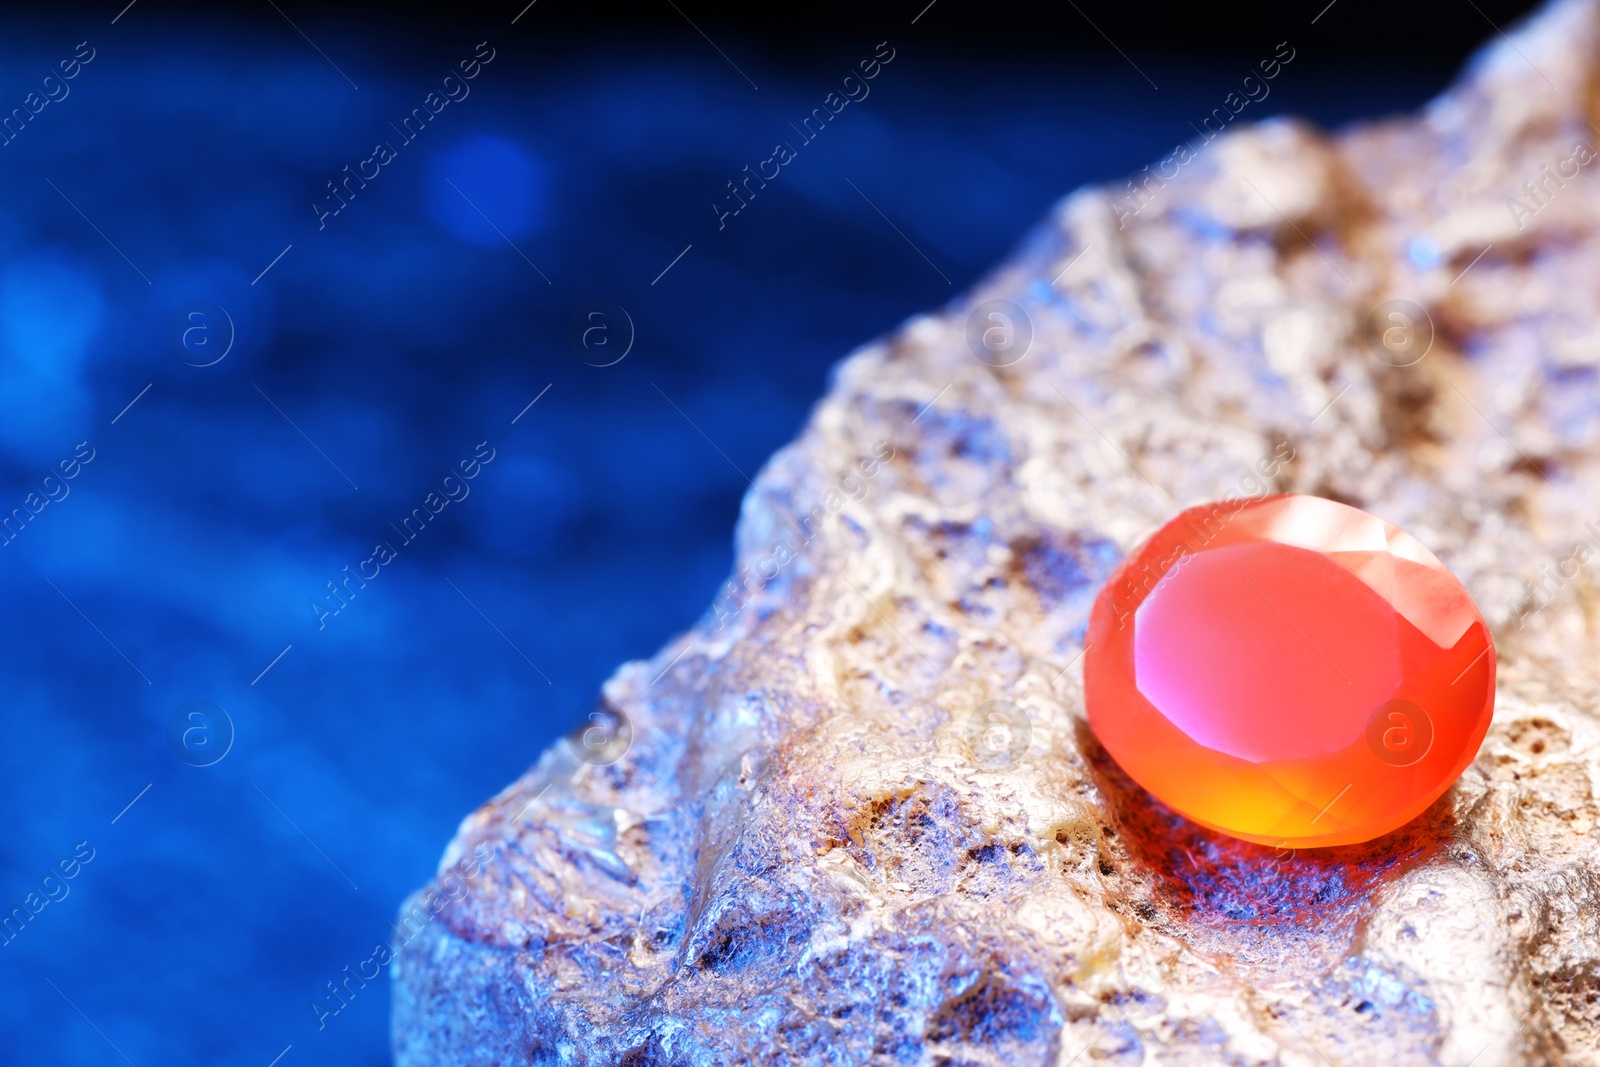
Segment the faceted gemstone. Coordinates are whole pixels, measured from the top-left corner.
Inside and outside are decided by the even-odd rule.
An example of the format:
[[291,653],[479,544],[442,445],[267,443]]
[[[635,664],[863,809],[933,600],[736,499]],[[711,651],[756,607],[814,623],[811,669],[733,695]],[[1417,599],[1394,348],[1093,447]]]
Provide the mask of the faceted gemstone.
[[1398,828],[1425,810],[1454,782],[1475,756],[1491,721],[1497,660],[1488,628],[1465,589],[1427,549],[1405,532],[1359,509],[1317,497],[1284,495],[1203,505],[1179,514],[1124,560],[1096,598],[1087,637],[1085,688],[1090,726],[1115,761],[1149,792],[1190,819],[1233,837],[1286,848],[1363,842]]

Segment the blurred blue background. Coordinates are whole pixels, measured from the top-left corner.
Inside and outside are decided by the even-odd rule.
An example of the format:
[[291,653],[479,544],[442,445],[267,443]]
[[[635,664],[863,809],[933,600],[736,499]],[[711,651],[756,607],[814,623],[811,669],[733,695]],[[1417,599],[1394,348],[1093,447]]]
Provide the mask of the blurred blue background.
[[[704,611],[726,571],[743,478],[798,432],[836,359],[916,312],[948,302],[1000,259],[1061,194],[1165,156],[1284,37],[1298,57],[1245,119],[1295,111],[1326,125],[1418,105],[1449,80],[1457,47],[1355,56],[1305,10],[1195,50],[1075,23],[1059,49],[1010,47],[1001,32],[964,47],[958,3],[792,38],[715,23],[639,29],[542,23],[543,5],[436,24],[269,5],[249,18],[119,3],[0,18],[0,109],[19,107],[0,153],[0,435],[5,701],[0,761],[0,910],[25,912],[0,939],[0,1025],[8,1064],[387,1064],[388,989],[375,981],[320,1031],[310,1003],[384,938],[403,895],[428,879],[458,820],[525,770],[622,660],[649,655]],[[895,54],[855,103],[722,230],[711,206],[885,39]],[[393,529],[483,442],[494,457],[409,545]],[[407,144],[396,126],[486,40],[494,58]],[[334,615],[327,589],[388,541],[399,553]],[[328,183],[361,166],[385,140],[396,154],[332,216]],[[173,718],[191,700],[226,710],[203,719]]]

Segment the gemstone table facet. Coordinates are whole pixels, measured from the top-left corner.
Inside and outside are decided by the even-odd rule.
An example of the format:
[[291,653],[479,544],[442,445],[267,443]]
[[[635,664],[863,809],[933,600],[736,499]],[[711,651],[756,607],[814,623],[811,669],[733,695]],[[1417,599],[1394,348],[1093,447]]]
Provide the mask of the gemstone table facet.
[[1404,825],[1438,799],[1474,758],[1491,722],[1496,658],[1489,630],[1467,592],[1436,557],[1407,533],[1354,507],[1311,496],[1285,495],[1201,505],[1177,515],[1124,560],[1097,597],[1086,640],[1085,687],[1089,724],[1110,755],[1133,779],[1173,809],[1205,826],[1242,839],[1289,848],[1366,842]]

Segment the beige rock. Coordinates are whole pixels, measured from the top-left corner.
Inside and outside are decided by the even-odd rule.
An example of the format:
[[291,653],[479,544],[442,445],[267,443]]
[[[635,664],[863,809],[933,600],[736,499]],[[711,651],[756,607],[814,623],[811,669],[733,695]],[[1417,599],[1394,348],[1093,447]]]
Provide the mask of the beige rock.
[[[442,873],[480,845],[496,857],[422,906],[395,963],[395,1049],[401,1067],[491,1064],[1385,1064],[1600,1064],[1600,811],[1600,659],[1600,162],[1562,163],[1595,141],[1600,5],[1567,0],[1481,55],[1461,85],[1418,116],[1328,138],[1296,122],[1239,129],[1208,145],[1122,229],[1107,193],[1088,189],[1066,199],[1033,242],[961,304],[850,356],[801,439],[772,458],[746,501],[737,534],[738,573],[702,623],[653,659],[621,667],[604,696],[632,725],[626,754],[562,744],[463,824]],[[1110,764],[1084,725],[1079,658],[1088,605],[1116,559],[1183,505],[1266,489],[1318,493],[1367,508],[1418,536],[1463,579],[1496,629],[1502,670],[1495,722],[1477,761],[1436,806],[1404,830],[1369,845],[1293,853],[1244,844],[1201,830],[1161,807]],[[1032,334],[1026,354],[970,347],[989,328]],[[1432,344],[1413,365],[1378,344],[1389,328]],[[1295,458],[1265,487],[1254,464],[1287,443]],[[1372,322],[1375,307],[1409,300],[1422,315]]]

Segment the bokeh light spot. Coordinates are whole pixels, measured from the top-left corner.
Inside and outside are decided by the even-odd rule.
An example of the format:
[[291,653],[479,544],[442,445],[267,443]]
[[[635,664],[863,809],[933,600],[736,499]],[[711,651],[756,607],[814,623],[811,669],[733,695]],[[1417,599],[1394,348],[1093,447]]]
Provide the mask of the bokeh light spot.
[[474,245],[491,245],[530,234],[542,226],[548,181],[545,167],[529,153],[500,137],[481,135],[456,146],[438,156],[430,169],[429,212],[436,222],[459,239]]
[[0,393],[0,440],[7,448],[27,454],[50,447],[60,438],[70,437],[85,414],[87,402],[80,380],[81,363],[100,322],[104,303],[100,285],[88,268],[62,250],[46,248],[30,251],[11,262],[0,276],[0,372],[7,385]]

